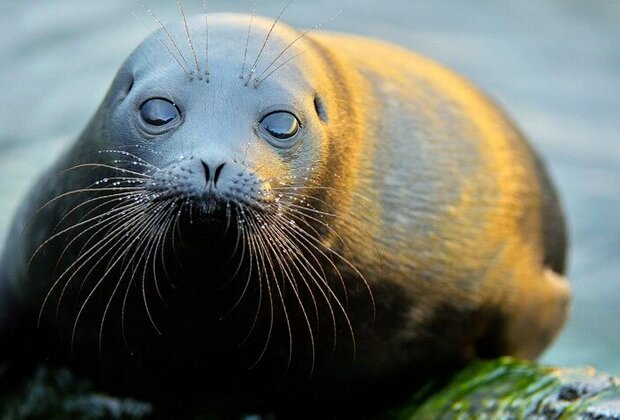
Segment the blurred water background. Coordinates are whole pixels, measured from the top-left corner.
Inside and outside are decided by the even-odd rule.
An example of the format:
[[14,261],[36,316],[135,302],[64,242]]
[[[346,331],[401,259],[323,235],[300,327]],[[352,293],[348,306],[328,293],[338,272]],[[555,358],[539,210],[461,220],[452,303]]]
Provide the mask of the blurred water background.
[[[574,292],[573,313],[561,336],[542,358],[544,362],[562,365],[591,365],[620,375],[620,149],[620,0],[372,0],[295,0],[283,20],[298,27],[311,27],[344,10],[327,28],[381,38],[415,49],[460,72],[485,90],[511,114],[547,162],[562,197],[570,226],[571,243],[569,273]],[[101,100],[122,61],[155,26],[138,2],[123,0],[92,1],[80,0],[0,0],[0,225],[0,244],[4,239],[15,208],[38,175],[83,128]],[[179,18],[174,1],[143,0],[146,6],[154,9],[165,22]],[[210,10],[251,13],[253,1],[208,1]],[[257,0],[257,13],[275,17],[285,1]],[[202,12],[201,0],[185,0],[187,12]]]

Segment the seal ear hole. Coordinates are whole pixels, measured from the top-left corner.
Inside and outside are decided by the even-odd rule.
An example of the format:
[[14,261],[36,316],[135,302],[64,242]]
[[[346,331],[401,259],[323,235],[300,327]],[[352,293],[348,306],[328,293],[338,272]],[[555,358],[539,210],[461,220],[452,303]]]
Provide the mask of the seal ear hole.
[[321,98],[317,95],[314,98],[314,106],[318,116],[323,122],[327,122],[328,120],[328,116],[323,102]]
[[119,80],[117,84],[117,100],[120,101],[124,100],[128,96],[132,89],[134,85],[134,78],[132,74],[128,73],[122,76],[122,79]]
[[126,96],[128,96],[132,89],[134,85],[134,79],[135,78],[131,77],[130,78],[128,85],[126,89]]

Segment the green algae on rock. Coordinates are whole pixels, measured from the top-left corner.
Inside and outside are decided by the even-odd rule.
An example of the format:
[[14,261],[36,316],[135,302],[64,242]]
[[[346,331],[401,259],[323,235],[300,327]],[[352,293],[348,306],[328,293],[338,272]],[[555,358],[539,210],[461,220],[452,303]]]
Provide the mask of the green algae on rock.
[[385,418],[394,419],[458,418],[531,418],[560,419],[573,418],[596,419],[620,419],[620,378],[597,372],[591,368],[572,369],[540,366],[534,363],[516,360],[512,358],[502,358],[492,361],[485,361],[474,363],[457,374],[440,390],[427,398],[417,395],[407,405],[388,414]]

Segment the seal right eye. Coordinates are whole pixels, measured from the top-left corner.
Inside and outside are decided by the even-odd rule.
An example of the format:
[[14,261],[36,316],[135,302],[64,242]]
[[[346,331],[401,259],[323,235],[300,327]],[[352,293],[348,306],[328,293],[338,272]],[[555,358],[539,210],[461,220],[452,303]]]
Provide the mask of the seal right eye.
[[140,115],[143,121],[151,126],[160,127],[168,124],[179,118],[180,114],[179,110],[175,104],[169,100],[158,98],[150,99],[143,103],[140,108]]

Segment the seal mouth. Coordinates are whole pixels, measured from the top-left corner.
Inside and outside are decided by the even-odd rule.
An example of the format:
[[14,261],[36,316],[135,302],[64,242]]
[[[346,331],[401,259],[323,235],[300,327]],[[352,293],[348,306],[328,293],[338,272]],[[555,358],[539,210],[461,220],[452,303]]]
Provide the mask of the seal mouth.
[[217,198],[213,196],[209,196],[204,199],[197,202],[197,207],[201,215],[205,217],[212,218],[218,213],[222,211],[226,205],[223,200]]
[[194,196],[188,199],[191,206],[190,216],[193,222],[198,222],[202,224],[219,225],[229,225],[234,218],[239,214],[243,214],[250,209],[255,212],[261,214],[268,211],[271,194],[264,193],[257,197],[247,194],[223,194],[212,191],[208,191],[202,194]]
[[272,201],[272,195],[269,186],[267,189],[259,191],[245,192],[239,189],[231,192],[217,192],[210,190],[198,195],[193,198],[194,205],[198,207],[203,214],[211,214],[231,206],[244,207],[250,207],[259,210],[264,210],[265,206]]
[[195,208],[198,221],[211,223],[216,222],[220,222],[226,218],[226,213],[230,214],[232,206],[237,204],[232,201],[224,198],[211,192],[210,192],[201,197],[195,198],[192,202],[193,207]]

